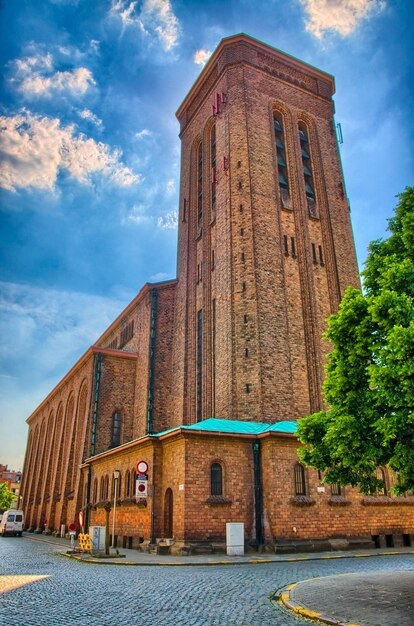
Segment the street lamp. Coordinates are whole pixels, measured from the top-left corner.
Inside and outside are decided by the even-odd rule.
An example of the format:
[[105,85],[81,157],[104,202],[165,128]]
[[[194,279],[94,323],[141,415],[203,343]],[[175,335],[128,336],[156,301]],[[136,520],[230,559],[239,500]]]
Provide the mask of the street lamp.
[[120,471],[118,470],[114,470],[113,472],[114,486],[114,496],[113,517],[112,538],[112,548],[116,547],[115,546],[115,527],[116,509],[117,493],[118,483],[120,475]]

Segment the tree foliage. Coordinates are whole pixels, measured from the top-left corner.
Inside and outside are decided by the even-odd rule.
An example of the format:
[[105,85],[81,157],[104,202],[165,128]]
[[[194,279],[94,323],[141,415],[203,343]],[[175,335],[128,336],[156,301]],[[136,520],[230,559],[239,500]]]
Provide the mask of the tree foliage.
[[397,495],[414,489],[414,188],[410,187],[402,193],[394,217],[389,220],[390,237],[370,243],[365,269],[362,274],[364,291],[349,287],[346,291],[338,312],[329,318],[326,336],[334,347],[328,358],[327,374],[324,386],[324,395],[328,410],[315,413],[302,419],[299,424],[299,439],[304,445],[299,454],[304,463],[325,472],[325,482],[358,486],[363,493],[373,493],[384,485],[376,476],[376,469],[387,464],[396,472],[397,482],[394,491]]
[[1,510],[5,510],[9,509],[12,504],[16,498],[16,497],[8,488],[6,483],[0,483],[0,508]]

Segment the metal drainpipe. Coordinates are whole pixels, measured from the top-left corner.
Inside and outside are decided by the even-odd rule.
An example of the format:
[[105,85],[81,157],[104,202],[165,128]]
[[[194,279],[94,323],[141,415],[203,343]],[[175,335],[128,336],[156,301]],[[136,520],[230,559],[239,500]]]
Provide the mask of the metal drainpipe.
[[[98,416],[98,410],[100,390],[101,375],[102,367],[103,355],[99,353],[94,356],[94,386],[93,393],[92,416],[91,441],[90,442],[90,456],[94,456],[96,448],[96,436]],[[92,475],[92,469],[89,464],[88,469],[87,487],[85,511],[85,520],[84,525],[86,529],[89,528],[90,508],[90,499]]]
[[90,497],[91,489],[92,473],[92,469],[90,465],[88,466],[87,487],[85,512],[84,527],[85,531],[87,534],[89,528],[90,516]]
[[157,313],[157,306],[158,292],[154,287],[151,291],[150,337],[149,348],[149,365],[148,386],[147,409],[147,434],[152,434],[153,430],[153,404],[154,382],[155,354],[156,323]]
[[257,441],[252,444],[253,450],[254,474],[254,491],[255,513],[256,541],[258,546],[262,546],[264,543],[263,528],[262,518],[263,510],[262,478],[261,473],[261,451],[260,442]]
[[94,394],[93,398],[92,419],[91,439],[90,456],[94,456],[96,448],[96,436],[98,416],[98,410],[100,390],[101,373],[102,367],[103,355],[99,353],[95,355],[94,372]]

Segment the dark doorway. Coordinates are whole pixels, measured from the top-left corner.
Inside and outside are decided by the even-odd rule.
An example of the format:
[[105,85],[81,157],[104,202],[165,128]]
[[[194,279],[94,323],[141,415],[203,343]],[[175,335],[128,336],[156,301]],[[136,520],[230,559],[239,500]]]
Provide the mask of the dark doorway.
[[173,493],[171,489],[172,488],[168,488],[165,493],[164,504],[164,538],[173,538]]

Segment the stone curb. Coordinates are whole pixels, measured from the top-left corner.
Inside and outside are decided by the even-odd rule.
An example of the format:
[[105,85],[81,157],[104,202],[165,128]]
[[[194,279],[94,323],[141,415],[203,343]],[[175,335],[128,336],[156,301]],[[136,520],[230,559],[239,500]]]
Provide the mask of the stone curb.
[[[414,555],[414,550],[407,552],[390,552],[386,553],[338,555],[289,558],[269,559],[255,559],[235,561],[228,561],[172,562],[159,561],[149,562],[125,561],[126,560],[115,561],[110,559],[104,559],[89,557],[84,557],[74,554],[69,554],[66,552],[59,552],[60,555],[80,562],[104,565],[151,567],[157,566],[164,567],[182,567],[211,566],[230,566],[253,565],[264,565],[284,563],[323,560],[359,558],[366,558],[378,556],[393,556]],[[328,623],[339,624],[339,622],[328,622]],[[346,626],[356,626],[351,624]]]
[[278,591],[272,598],[280,605],[300,616],[319,623],[323,623],[332,626],[359,626],[359,624],[346,622],[346,623],[336,620],[319,612],[310,609],[292,600],[290,593],[300,585],[308,581],[302,581],[300,582],[291,584]]

